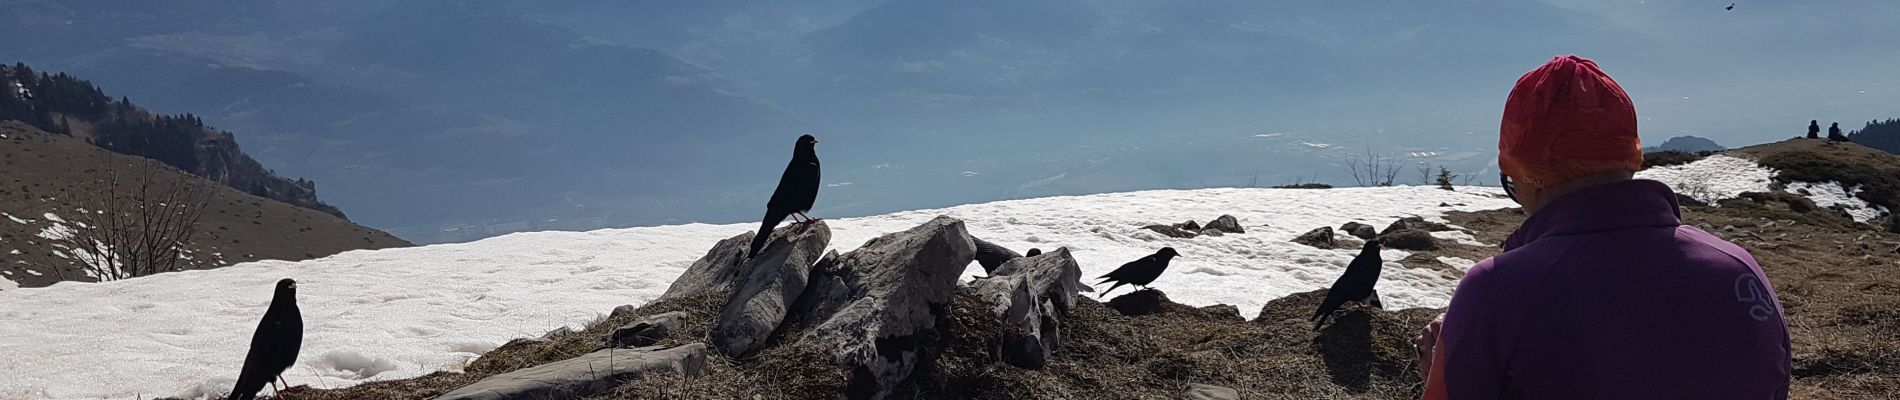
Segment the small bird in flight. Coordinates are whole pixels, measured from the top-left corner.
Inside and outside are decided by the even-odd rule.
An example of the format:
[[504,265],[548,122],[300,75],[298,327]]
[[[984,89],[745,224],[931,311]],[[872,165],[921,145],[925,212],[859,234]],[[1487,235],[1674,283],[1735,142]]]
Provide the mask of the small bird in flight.
[[1733,11],[1735,7],[1735,3],[1731,3],[1724,9],[1728,11]]

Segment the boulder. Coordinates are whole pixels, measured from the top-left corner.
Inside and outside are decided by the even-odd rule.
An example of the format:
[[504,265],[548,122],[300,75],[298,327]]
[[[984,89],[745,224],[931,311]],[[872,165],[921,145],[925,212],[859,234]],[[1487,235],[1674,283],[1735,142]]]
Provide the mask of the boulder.
[[570,359],[496,375],[459,388],[435,398],[441,400],[565,399],[585,397],[609,391],[628,380],[651,373],[673,372],[690,377],[703,376],[707,371],[705,344],[694,343],[666,349],[654,347],[635,349],[604,349]]
[[1057,310],[1064,315],[1074,307],[1075,297],[1078,293],[1093,291],[1080,281],[1082,275],[1078,263],[1067,248],[1063,247],[1032,258],[1018,258],[1004,264],[997,272],[997,276],[1023,276],[1027,277],[1030,288],[1034,294],[1053,303]]
[[[1026,275],[1001,275],[975,281],[971,285],[977,297],[983,299],[990,307],[990,313],[998,319],[1000,327],[995,351],[1005,363],[1024,369],[1040,369],[1045,365],[1055,346],[1057,325],[1054,307],[1035,293]],[[1045,327],[1051,335],[1045,340]]]
[[1443,224],[1427,221],[1420,217],[1405,217],[1396,221],[1380,232],[1381,236],[1396,231],[1404,229],[1415,229],[1430,232],[1446,231],[1453,230],[1448,226]]
[[1292,240],[1292,242],[1304,244],[1322,249],[1333,249],[1337,247],[1337,242],[1335,238],[1334,232],[1331,227],[1320,227],[1303,234]]
[[1237,400],[1241,399],[1239,391],[1235,389],[1226,387],[1201,384],[1189,384],[1189,388],[1186,394],[1186,399],[1191,400]]
[[1245,233],[1244,229],[1233,215],[1222,215],[1204,225],[1206,229],[1212,229],[1227,233],[1240,234]]
[[1402,229],[1379,235],[1379,239],[1386,248],[1414,251],[1426,251],[1439,249],[1437,241],[1428,231],[1413,229]]
[[675,311],[644,317],[615,329],[610,335],[604,347],[614,347],[621,348],[650,346],[682,328],[688,313],[681,311]]
[[1348,222],[1340,227],[1340,230],[1349,235],[1365,240],[1370,240],[1376,238],[1378,233],[1373,226],[1368,225],[1357,222]]
[[986,273],[993,274],[997,267],[1001,266],[1004,262],[1023,256],[1014,251],[999,245],[977,238],[971,238],[976,248],[975,259],[982,267]]
[[1161,234],[1165,236],[1176,238],[1192,238],[1198,235],[1193,232],[1184,230],[1178,227],[1167,225],[1157,225],[1147,225],[1144,228]]
[[1135,316],[1167,313],[1190,316],[1205,319],[1224,319],[1224,310],[1214,309],[1203,309],[1172,302],[1165,293],[1157,289],[1150,288],[1133,292],[1111,299],[1106,305],[1124,315]]
[[830,231],[821,221],[808,224],[798,224],[774,231],[773,237],[758,255],[746,260],[742,269],[738,271],[742,279],[718,317],[711,335],[712,345],[724,354],[739,356],[751,353],[761,345],[784,320],[790,307],[806,288],[810,270],[823,254],[830,241]]
[[1081,271],[1067,248],[1059,248],[1040,257],[1015,259],[1003,265],[992,277],[975,281],[971,285],[978,297],[988,302],[1001,327],[995,351],[999,354],[1004,362],[1021,368],[1038,369],[1044,366],[1059,344],[1060,334],[1060,319],[1073,309],[1076,295],[1085,287],[1080,283]]
[[1175,225],[1174,226],[1183,230],[1190,231],[1199,231],[1203,229],[1203,228],[1198,222],[1191,220]]
[[801,317],[809,328],[793,345],[827,350],[834,364],[847,370],[847,397],[877,399],[888,398],[892,389],[909,377],[921,360],[927,360],[925,339],[934,336],[935,323],[948,313],[960,273],[974,259],[975,247],[961,220],[940,216],[918,227],[872,239],[856,250],[836,257],[834,261],[821,261],[804,298],[800,299]]
[[1204,228],[1196,233],[1200,236],[1215,237],[1219,237],[1224,236],[1225,233],[1223,231],[1215,229],[1206,229]]
[[[656,301],[711,292],[728,292],[736,290],[753,276],[747,272],[752,271],[746,252],[755,233],[749,232],[720,241],[701,258],[687,268]],[[823,240],[829,241],[829,227],[822,220],[806,224],[793,224],[773,230],[773,237],[761,251],[761,257],[749,257],[764,260],[785,260],[772,256],[773,252],[787,251],[784,241],[788,238],[813,238],[812,231],[822,231]]]

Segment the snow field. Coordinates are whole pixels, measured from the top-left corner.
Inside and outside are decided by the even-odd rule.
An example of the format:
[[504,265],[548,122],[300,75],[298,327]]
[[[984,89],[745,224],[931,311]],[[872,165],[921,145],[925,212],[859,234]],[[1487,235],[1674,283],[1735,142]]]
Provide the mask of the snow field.
[[[0,373],[13,378],[0,382],[0,398],[149,398],[159,396],[205,397],[228,391],[276,279],[296,278],[307,332],[298,364],[284,376],[293,385],[336,387],[457,369],[476,356],[508,340],[589,322],[619,304],[641,304],[661,294],[670,282],[717,241],[757,227],[746,223],[726,225],[697,224],[572,232],[539,232],[514,234],[468,243],[353,252],[302,262],[263,261],[210,270],[180,272],[106,283],[61,283],[51,287],[0,291]],[[1493,188],[1462,188],[1454,193],[1426,186],[1319,190],[1233,189],[1154,191],[1018,200],[832,220],[833,248],[845,252],[876,236],[913,227],[941,213],[965,220],[970,233],[1016,250],[1069,246],[1090,278],[1169,245],[1182,254],[1154,285],[1179,302],[1196,305],[1233,304],[1250,314],[1272,298],[1330,286],[1357,249],[1321,250],[1287,241],[1310,229],[1356,221],[1382,227],[1400,217],[1417,215],[1436,220],[1442,211],[1496,209],[1515,205]],[[1408,252],[1386,249],[1387,269],[1378,287],[1385,302],[1395,308],[1444,306],[1455,282],[1433,271],[1404,268],[1394,263]],[[1168,238],[1139,228],[1144,225],[1211,219],[1222,214],[1236,215],[1249,233],[1189,239]],[[971,264],[964,276],[981,275],[981,268]]]

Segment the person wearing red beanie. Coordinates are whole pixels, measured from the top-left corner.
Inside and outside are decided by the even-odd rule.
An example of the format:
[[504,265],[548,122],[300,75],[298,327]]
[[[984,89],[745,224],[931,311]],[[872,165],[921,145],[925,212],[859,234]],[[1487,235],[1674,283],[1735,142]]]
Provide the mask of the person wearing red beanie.
[[1625,91],[1594,62],[1577,56],[1560,56],[1521,77],[1507,99],[1500,131],[1499,160],[1506,189],[1530,217],[1503,243],[1504,253],[1474,265],[1461,280],[1444,315],[1417,339],[1421,375],[1426,381],[1424,399],[1786,399],[1791,375],[1789,340],[1778,297],[1755,259],[1741,248],[1681,222],[1676,196],[1665,183],[1632,178],[1642,161],[1634,106]]

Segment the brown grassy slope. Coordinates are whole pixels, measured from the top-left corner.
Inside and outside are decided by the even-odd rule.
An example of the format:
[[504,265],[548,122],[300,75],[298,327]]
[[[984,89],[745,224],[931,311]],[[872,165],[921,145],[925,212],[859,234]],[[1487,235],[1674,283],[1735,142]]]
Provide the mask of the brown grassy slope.
[[411,246],[408,242],[374,229],[360,226],[334,216],[247,194],[199,178],[147,159],[111,153],[72,138],[48,134],[15,121],[0,121],[0,168],[0,211],[31,222],[24,225],[0,216],[0,277],[19,283],[23,287],[47,286],[59,280],[89,280],[69,260],[49,255],[53,249],[38,234],[50,224],[42,214],[71,215],[84,206],[73,199],[89,189],[80,185],[102,179],[105,162],[117,163],[119,174],[127,179],[156,168],[162,182],[185,178],[208,183],[215,192],[203,215],[192,249],[202,269],[264,259],[295,260],[317,258],[349,250]]

